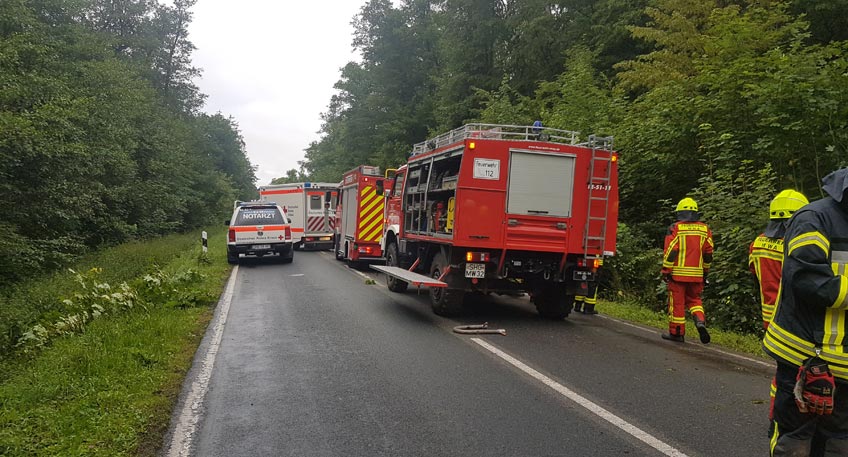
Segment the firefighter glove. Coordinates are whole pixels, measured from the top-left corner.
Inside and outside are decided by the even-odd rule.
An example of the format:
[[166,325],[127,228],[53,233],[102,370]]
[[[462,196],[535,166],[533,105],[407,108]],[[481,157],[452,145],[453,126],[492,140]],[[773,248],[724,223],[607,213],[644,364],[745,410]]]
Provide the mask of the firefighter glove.
[[663,282],[667,283],[671,280],[672,276],[671,272],[667,271],[662,271],[661,276]]
[[794,390],[795,401],[800,412],[819,415],[827,415],[833,413],[834,403],[835,380],[826,362],[817,356],[807,360],[799,369]]

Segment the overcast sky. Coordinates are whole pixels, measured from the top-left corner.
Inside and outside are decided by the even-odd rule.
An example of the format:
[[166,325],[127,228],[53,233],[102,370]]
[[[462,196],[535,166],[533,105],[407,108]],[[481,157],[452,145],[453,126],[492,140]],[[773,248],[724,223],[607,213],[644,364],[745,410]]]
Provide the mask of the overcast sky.
[[193,9],[193,20],[189,29],[190,39],[197,48],[193,56],[193,64],[203,70],[203,76],[195,82],[208,97],[205,111],[233,116],[239,124],[250,160],[257,168],[258,185],[268,184],[275,177],[283,176],[288,169],[296,168],[310,142],[319,139],[320,114],[326,111],[342,66],[352,60],[358,60],[351,47],[353,27],[349,24],[367,0],[315,0],[309,1],[277,0],[199,0]]

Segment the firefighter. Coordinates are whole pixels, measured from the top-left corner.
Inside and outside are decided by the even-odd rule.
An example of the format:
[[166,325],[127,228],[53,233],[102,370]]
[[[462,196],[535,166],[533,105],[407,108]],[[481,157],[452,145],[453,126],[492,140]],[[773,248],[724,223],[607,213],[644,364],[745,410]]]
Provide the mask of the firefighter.
[[[770,221],[762,234],[759,235],[749,247],[749,267],[757,282],[758,292],[760,299],[764,329],[767,329],[772,317],[778,294],[783,260],[784,236],[789,219],[795,212],[808,203],[807,198],[801,193],[791,189],[787,189],[777,194],[770,203],[769,210]],[[770,426],[770,436],[773,429],[773,414],[776,391],[776,381],[773,377],[769,392],[770,400],[769,416]]]
[[749,268],[756,278],[762,311],[763,326],[766,330],[772,317],[777,297],[783,261],[783,252],[784,236],[788,221],[792,214],[808,203],[807,198],[801,193],[791,189],[787,189],[778,193],[771,202],[769,209],[770,221],[764,231],[751,244],[749,250]]
[[[587,283],[587,289],[585,295],[576,295],[574,301],[574,311],[577,312],[589,315],[595,315],[599,313],[595,309],[597,302],[597,297],[599,281],[599,278],[595,278],[598,280]],[[599,265],[603,265],[603,260],[600,260]]]
[[597,282],[592,282],[587,285],[587,290],[586,295],[579,295],[575,296],[574,305],[574,311],[585,314],[592,315],[598,314],[598,312],[594,309],[597,302]]
[[822,180],[825,198],[809,204],[797,211],[789,222],[786,232],[781,286],[778,301],[773,318],[767,329],[763,344],[765,351],[777,361],[776,379],[777,389],[774,407],[774,421],[770,444],[771,456],[848,456],[848,356],[846,323],[848,304],[848,167],[829,174]]
[[699,220],[698,206],[694,199],[688,197],[679,201],[676,210],[677,221],[671,225],[665,239],[663,261],[661,273],[663,281],[667,283],[668,295],[669,333],[661,335],[663,339],[678,342],[684,342],[685,326],[685,310],[689,309],[699,333],[700,341],[704,344],[710,343],[710,336],[707,330],[705,317],[701,296],[713,256],[713,242],[711,232],[707,225]]

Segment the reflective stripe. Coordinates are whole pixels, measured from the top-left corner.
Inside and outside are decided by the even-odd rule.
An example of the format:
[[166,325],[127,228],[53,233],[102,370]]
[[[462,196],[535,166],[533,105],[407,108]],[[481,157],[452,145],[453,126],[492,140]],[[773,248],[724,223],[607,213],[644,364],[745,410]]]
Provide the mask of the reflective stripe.
[[825,310],[824,323],[824,343],[835,346],[839,345],[841,346],[844,339],[844,332],[845,314],[844,310],[830,308]]
[[756,259],[763,258],[769,259],[781,262],[784,260],[783,254],[777,253],[773,251],[761,250],[755,249],[751,254],[751,261]]
[[790,241],[788,245],[788,249],[787,253],[790,255],[796,249],[808,245],[814,245],[819,247],[828,256],[830,246],[828,239],[823,236],[820,232],[808,232],[797,236]]
[[704,310],[703,306],[694,306],[690,308],[690,313],[699,312],[703,313],[704,311]]
[[839,276],[840,280],[840,288],[839,293],[832,307],[844,314],[845,310],[848,309],[848,277],[842,275]]

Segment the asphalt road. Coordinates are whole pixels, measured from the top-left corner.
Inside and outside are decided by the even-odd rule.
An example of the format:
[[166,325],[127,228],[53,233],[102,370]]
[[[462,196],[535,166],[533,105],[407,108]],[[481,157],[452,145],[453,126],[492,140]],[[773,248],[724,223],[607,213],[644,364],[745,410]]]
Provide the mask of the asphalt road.
[[[658,332],[600,316],[573,315],[561,323],[539,319],[527,298],[482,297],[473,303],[471,314],[453,320],[432,315],[426,291],[398,294],[388,291],[380,274],[367,273],[379,283],[366,285],[366,276],[335,260],[328,252],[298,252],[290,266],[263,261],[244,263],[237,270],[224,322],[220,310],[198,354],[185,391],[200,387],[200,395],[181,400],[194,406],[174,417],[183,450],[172,447],[169,455],[226,456],[682,456],[767,456],[768,363],[751,361],[695,344],[681,345],[661,340]],[[484,323],[507,330],[507,335],[467,336],[451,332],[454,325]],[[217,328],[219,345],[211,333]],[[203,360],[210,373],[202,373]]]

